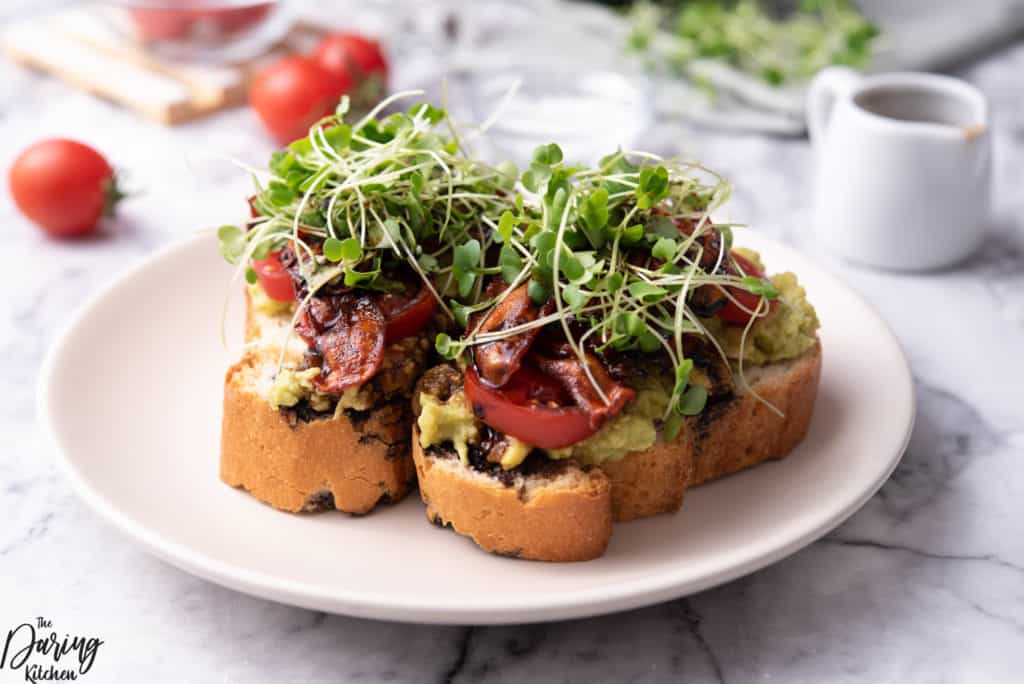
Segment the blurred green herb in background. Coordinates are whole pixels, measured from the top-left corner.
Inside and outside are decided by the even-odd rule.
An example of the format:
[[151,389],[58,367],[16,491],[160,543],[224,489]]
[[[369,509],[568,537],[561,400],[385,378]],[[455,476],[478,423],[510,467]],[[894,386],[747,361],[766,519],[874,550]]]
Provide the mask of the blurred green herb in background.
[[797,9],[780,19],[769,15],[756,0],[697,0],[660,3],[645,1],[635,3],[629,12],[631,23],[629,48],[647,54],[655,65],[666,65],[682,75],[691,61],[702,58],[720,60],[773,86],[805,81],[826,65],[842,65],[863,69],[871,59],[873,42],[879,34],[877,26],[858,12],[847,0],[801,0]]

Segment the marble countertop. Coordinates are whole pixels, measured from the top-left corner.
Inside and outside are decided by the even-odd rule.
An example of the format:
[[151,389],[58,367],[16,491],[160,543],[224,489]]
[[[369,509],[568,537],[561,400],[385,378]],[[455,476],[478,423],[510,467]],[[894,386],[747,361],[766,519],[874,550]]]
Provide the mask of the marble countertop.
[[[224,160],[225,155],[260,164],[271,149],[250,112],[239,110],[169,131],[46,78],[0,62],[0,167],[5,169],[28,142],[56,134],[87,140],[107,153],[139,192],[97,237],[72,244],[48,241],[18,214],[6,192],[0,198],[6,253],[0,280],[5,296],[0,327],[0,646],[7,630],[36,616],[8,614],[4,596],[32,597],[37,615],[53,620],[58,631],[99,635],[109,644],[87,682],[553,681],[824,682],[1011,682],[1024,677],[1024,406],[1024,102],[1024,44],[990,56],[961,72],[991,99],[995,125],[995,221],[986,247],[959,268],[917,276],[856,269],[822,253],[812,234],[808,202],[812,168],[806,140],[720,134],[661,123],[650,134],[660,152],[685,149],[735,182],[733,215],[811,254],[870,300],[894,328],[911,361],[918,389],[918,420],[908,451],[890,481],[858,513],[829,536],[769,568],[712,590],[649,608],[580,621],[503,627],[399,625],[327,615],[252,598],[194,578],[145,554],[84,507],[61,478],[34,419],[35,383],[42,356],[70,312],[125,265],[196,229],[233,220],[250,181]],[[865,359],[865,381],[884,386]]]

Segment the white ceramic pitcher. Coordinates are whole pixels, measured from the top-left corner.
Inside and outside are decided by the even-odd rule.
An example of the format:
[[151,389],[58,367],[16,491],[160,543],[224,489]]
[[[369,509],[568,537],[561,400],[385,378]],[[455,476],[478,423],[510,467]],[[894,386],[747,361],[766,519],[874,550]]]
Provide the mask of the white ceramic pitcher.
[[984,237],[990,213],[991,159],[988,106],[983,95],[975,87],[952,77],[919,73],[895,73],[863,77],[850,69],[835,67],[822,70],[811,84],[808,97],[809,131],[816,158],[815,216],[817,235],[831,250],[850,260],[883,268],[917,270],[936,268],[958,262],[976,249]]

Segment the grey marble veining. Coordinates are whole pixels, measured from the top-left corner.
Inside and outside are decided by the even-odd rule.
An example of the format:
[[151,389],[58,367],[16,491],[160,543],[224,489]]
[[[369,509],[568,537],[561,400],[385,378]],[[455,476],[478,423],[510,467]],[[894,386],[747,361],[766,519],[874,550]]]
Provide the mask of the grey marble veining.
[[0,329],[0,633],[33,616],[9,613],[6,598],[31,596],[35,614],[51,617],[59,629],[100,636],[110,645],[85,681],[248,682],[404,681],[415,682],[625,681],[752,682],[1024,682],[1024,404],[1024,94],[1024,45],[995,54],[961,73],[984,90],[994,106],[996,158],[995,225],[986,247],[960,268],[928,274],[900,275],[852,268],[821,252],[810,231],[811,160],[806,141],[718,135],[661,122],[651,136],[659,148],[683,148],[731,178],[736,188],[732,214],[813,255],[866,296],[888,320],[910,356],[919,393],[918,420],[907,454],[889,481],[863,509],[828,537],[756,574],[687,598],[631,612],[578,621],[504,627],[435,627],[382,623],[317,613],[244,596],[189,576],[144,554],[85,509],[59,475],[34,421],[35,380],[44,351],[77,306],[130,262],[196,229],[233,219],[249,181],[209,149],[259,164],[271,150],[251,114],[241,110],[173,130],[162,129],[49,80],[0,62],[0,166],[6,169],[25,143],[56,134],[88,140],[107,152],[140,192],[98,237],[69,245],[46,240],[17,214],[6,192],[0,198],[5,251]]

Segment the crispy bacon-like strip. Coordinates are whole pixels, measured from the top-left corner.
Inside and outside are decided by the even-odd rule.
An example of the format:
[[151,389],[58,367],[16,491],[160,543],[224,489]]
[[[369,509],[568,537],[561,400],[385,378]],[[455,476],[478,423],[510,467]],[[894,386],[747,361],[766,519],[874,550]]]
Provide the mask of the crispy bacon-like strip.
[[543,372],[559,381],[572,397],[577,405],[588,413],[592,428],[596,429],[608,418],[615,415],[630,401],[636,397],[636,391],[615,381],[599,360],[593,354],[585,353],[587,364],[594,379],[608,400],[606,404],[591,382],[580,358],[574,355],[569,355],[562,358],[553,358],[533,353],[530,358]]
[[[540,330],[540,326],[503,339],[478,345],[474,348],[474,357],[478,373],[482,381],[487,385],[495,388],[503,386],[520,367],[523,359]],[[487,313],[477,329],[478,333],[499,331],[532,322],[545,315],[549,315],[553,305],[550,300],[540,308],[533,302],[528,293],[527,284],[524,283],[514,290]],[[474,328],[471,322],[470,331]]]
[[[310,309],[332,309],[331,318],[314,337],[314,345],[323,358],[321,374],[314,379],[314,384],[319,391],[326,393],[340,393],[350,387],[362,385],[377,373],[381,365],[383,358],[386,324],[379,307],[369,296],[343,295],[328,301],[337,308],[327,305],[328,300],[312,299]],[[305,310],[299,320],[314,318],[313,312],[307,316]],[[322,301],[326,306],[312,307],[313,302]]]

